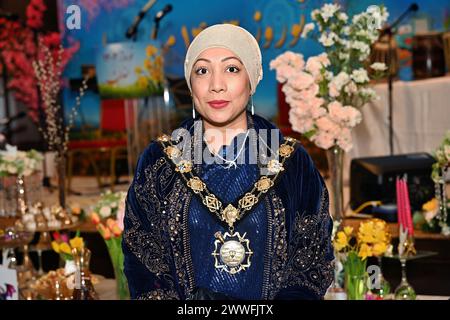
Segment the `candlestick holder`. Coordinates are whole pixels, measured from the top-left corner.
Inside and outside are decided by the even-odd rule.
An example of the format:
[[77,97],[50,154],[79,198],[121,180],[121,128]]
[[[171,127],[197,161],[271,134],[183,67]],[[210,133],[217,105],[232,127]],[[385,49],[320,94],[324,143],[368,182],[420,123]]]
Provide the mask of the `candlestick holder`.
[[390,257],[385,257],[387,258],[400,260],[402,276],[400,284],[397,287],[394,292],[394,296],[395,300],[416,300],[416,293],[414,289],[409,282],[407,278],[407,274],[406,265],[408,261],[413,260],[425,258],[432,256],[437,255],[437,252],[427,251],[417,251],[415,255],[409,255],[411,256],[405,255],[402,256],[398,255],[394,255]]

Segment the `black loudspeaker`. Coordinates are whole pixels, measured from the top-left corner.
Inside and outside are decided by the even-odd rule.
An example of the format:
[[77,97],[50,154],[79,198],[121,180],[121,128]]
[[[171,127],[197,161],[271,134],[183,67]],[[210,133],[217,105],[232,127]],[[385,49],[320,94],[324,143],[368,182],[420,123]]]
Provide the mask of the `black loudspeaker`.
[[431,174],[432,164],[436,161],[433,157],[426,153],[415,153],[413,154],[407,154],[391,156],[360,158],[353,159],[351,162],[350,185],[350,205],[353,210],[368,201],[380,201],[384,204],[396,204],[396,177],[400,175],[407,174],[408,179],[407,181],[412,211],[421,209],[422,205],[434,197],[434,184],[431,178]]

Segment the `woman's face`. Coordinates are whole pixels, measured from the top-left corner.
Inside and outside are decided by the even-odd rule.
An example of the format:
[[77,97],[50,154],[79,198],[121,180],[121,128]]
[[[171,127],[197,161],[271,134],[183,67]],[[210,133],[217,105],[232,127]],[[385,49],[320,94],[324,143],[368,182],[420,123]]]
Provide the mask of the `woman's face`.
[[192,93],[197,112],[199,112],[204,120],[214,126],[223,126],[228,124],[245,115],[246,106],[250,95],[250,84],[247,72],[243,64],[237,56],[230,50],[223,48],[210,48],[203,51],[197,59],[193,66],[191,74],[191,81]]

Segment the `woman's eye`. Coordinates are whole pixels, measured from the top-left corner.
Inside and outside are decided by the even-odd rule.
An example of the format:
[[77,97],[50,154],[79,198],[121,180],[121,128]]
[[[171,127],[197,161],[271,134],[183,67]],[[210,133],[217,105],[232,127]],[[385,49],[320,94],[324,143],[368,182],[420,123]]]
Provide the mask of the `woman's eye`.
[[239,68],[238,68],[235,66],[231,66],[227,68],[228,71],[234,73],[236,73],[240,71]]
[[196,74],[201,75],[203,75],[207,73],[207,69],[203,67],[200,67],[202,68],[198,68],[196,71]]

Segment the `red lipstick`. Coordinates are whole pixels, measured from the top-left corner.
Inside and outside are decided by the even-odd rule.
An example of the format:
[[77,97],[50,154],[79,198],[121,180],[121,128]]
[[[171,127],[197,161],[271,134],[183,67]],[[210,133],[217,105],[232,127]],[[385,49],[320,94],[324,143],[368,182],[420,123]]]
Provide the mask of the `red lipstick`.
[[223,100],[211,100],[213,101],[209,101],[208,103],[212,108],[219,109],[226,107],[229,103],[229,101]]

